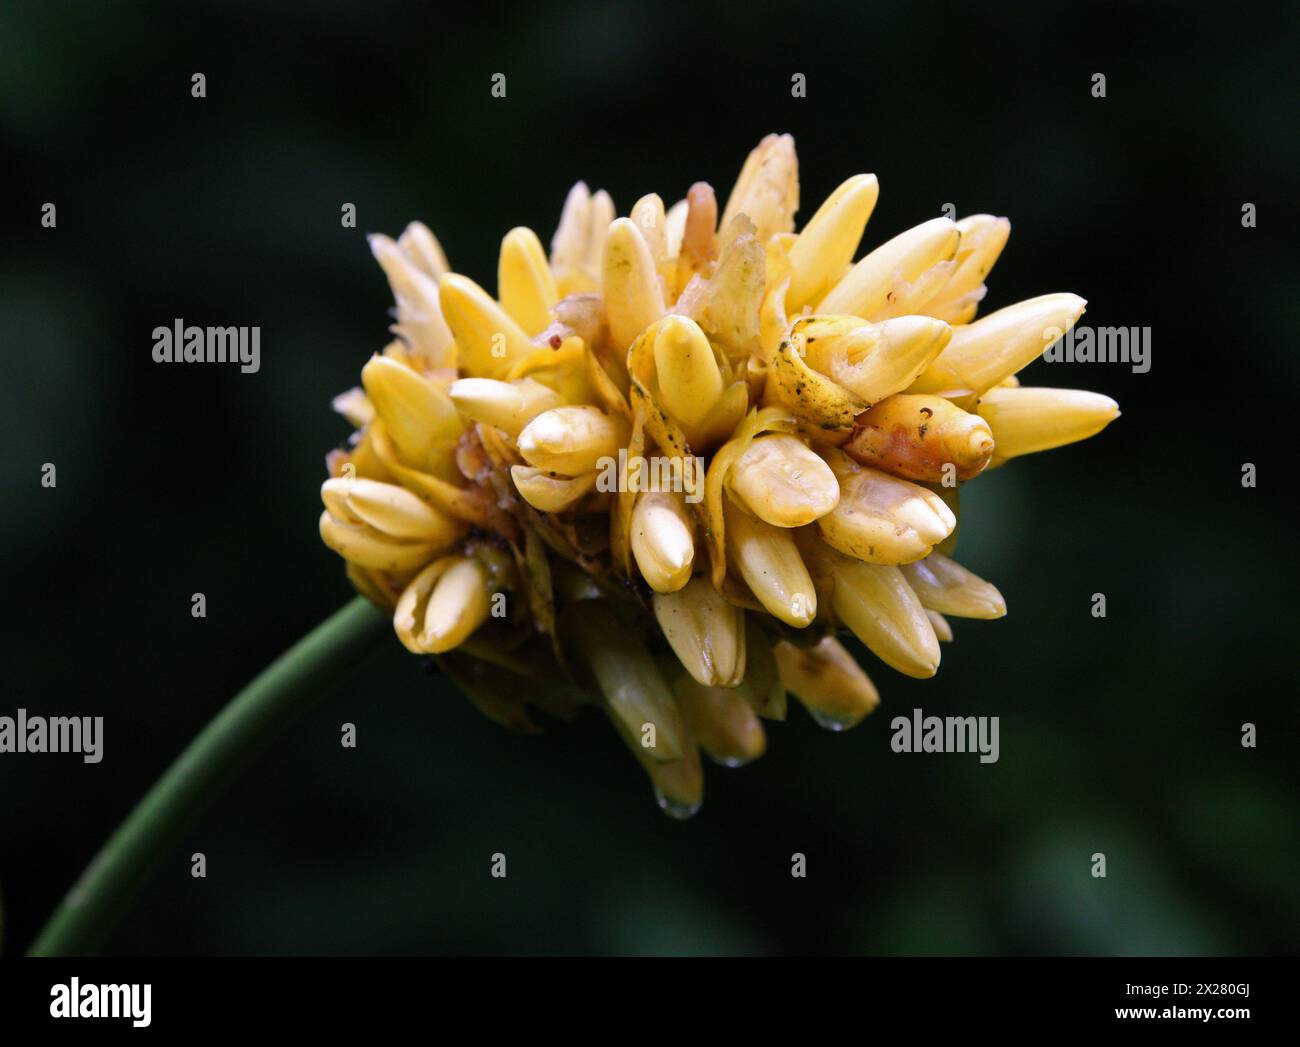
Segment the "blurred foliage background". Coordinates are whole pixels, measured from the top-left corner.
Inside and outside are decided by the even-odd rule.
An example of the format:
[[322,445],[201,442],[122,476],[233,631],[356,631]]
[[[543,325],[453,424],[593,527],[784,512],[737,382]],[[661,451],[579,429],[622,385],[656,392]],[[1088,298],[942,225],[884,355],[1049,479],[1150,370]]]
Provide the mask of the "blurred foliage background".
[[[1293,529],[1283,501],[1297,371],[1297,5],[1043,3],[1006,10],[926,3],[761,6],[562,3],[522,7],[203,1],[189,4],[7,4],[0,16],[0,134],[8,173],[0,272],[4,713],[104,715],[107,756],[95,767],[72,756],[0,755],[0,882],[7,910],[5,952],[19,952],[112,828],[191,737],[247,679],[350,595],[340,564],[315,535],[324,455],[347,431],[327,406],[385,341],[389,292],[363,238],[421,217],[437,232],[457,269],[493,287],[498,240],[514,224],[529,224],[548,242],[567,187],[581,177],[626,208],[647,190],[674,201],[697,178],[727,192],[747,151],[768,131],[792,131],[802,159],[803,218],[849,173],[875,171],[883,186],[867,245],[954,205],[1011,216],[1013,237],[990,282],[989,307],[1060,289],[1085,295],[1092,324],[1152,327],[1151,373],[1114,365],[1031,365],[1027,382],[1098,389],[1119,399],[1125,415],[1093,442],[1019,462],[966,488],[960,560],[1001,587],[1011,611],[1000,623],[960,622],[937,679],[918,684],[870,662],[884,706],[853,733],[832,737],[796,706],[753,767],[709,770],[704,810],[687,824],[662,817],[642,774],[595,712],[531,738],[502,732],[391,641],[247,770],[148,886],[106,948],[113,953],[1294,953],[1300,933]],[[262,371],[153,365],[151,329],[174,320],[262,326]],[[1001,761],[891,753],[889,719],[919,706],[925,713],[1000,716]],[[341,722],[358,724],[359,748],[339,747]],[[207,854],[207,879],[189,877],[190,852]],[[487,875],[494,851],[508,855],[507,880]],[[1242,462],[1260,467],[1259,489],[1240,486]],[[807,854],[808,878],[790,878],[791,853]],[[342,203],[356,203],[360,228],[341,228]],[[43,202],[57,203],[57,229],[39,227]],[[190,618],[193,592],[207,594],[208,619]],[[1258,725],[1258,749],[1241,748],[1244,721]],[[207,99],[190,97],[191,73],[207,75]],[[1092,593],[1107,594],[1108,618],[1090,617]],[[1258,205],[1258,228],[1242,229],[1242,203]],[[57,463],[57,489],[39,486],[45,461]],[[807,99],[791,98],[792,73],[807,75]],[[1095,851],[1107,854],[1107,879],[1089,875]],[[1107,98],[1091,97],[1092,73],[1107,74]],[[507,99],[488,92],[495,72],[507,74]]]

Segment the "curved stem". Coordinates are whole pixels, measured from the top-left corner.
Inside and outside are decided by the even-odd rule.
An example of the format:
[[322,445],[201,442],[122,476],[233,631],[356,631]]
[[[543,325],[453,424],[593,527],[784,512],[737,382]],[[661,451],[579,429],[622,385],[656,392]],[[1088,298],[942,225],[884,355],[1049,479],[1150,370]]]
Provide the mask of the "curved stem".
[[329,688],[337,674],[353,665],[385,632],[386,619],[362,597],[356,597],[288,650],[238,693],[186,748],[116,830],[70,890],[29,949],[29,955],[84,954],[94,950],[113,927],[154,865],[181,839],[206,804],[273,732]]

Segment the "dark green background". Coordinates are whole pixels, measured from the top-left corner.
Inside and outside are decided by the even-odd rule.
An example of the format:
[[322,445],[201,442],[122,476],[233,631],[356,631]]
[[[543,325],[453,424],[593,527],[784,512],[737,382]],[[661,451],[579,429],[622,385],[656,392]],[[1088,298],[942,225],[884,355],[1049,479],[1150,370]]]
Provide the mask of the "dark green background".
[[[622,211],[647,190],[674,201],[697,178],[726,193],[747,151],[766,131],[792,131],[800,148],[804,219],[844,176],[874,170],[883,186],[868,245],[955,205],[1011,216],[1014,234],[990,284],[990,306],[1062,289],[1087,297],[1091,324],[1152,327],[1153,367],[1033,364],[1028,382],[1098,389],[1119,399],[1124,417],[1088,444],[1019,462],[968,487],[959,558],[1001,587],[1011,611],[1003,622],[959,622],[937,679],[917,683],[868,662],[885,704],[858,730],[833,737],[795,707],[756,766],[709,770],[704,811],[684,825],[659,814],[644,777],[597,714],[529,738],[505,734],[390,641],[254,764],[154,878],[106,948],[115,953],[1254,953],[1295,952],[1300,935],[1293,522],[1281,505],[1292,479],[1296,354],[1297,6],[1043,3],[1005,11],[930,4],[752,5],[556,4],[438,13],[431,4],[6,4],[0,19],[0,130],[6,173],[0,265],[0,416],[3,426],[3,713],[104,715],[107,757],[96,767],[69,756],[0,755],[0,867],[8,952],[20,951],[99,844],[190,737],[267,661],[350,596],[340,563],[315,534],[323,455],[347,430],[327,407],[384,340],[389,293],[362,237],[422,218],[439,234],[456,268],[491,287],[500,235],[525,223],[549,241],[565,191],[577,177],[609,190]],[[153,365],[151,329],[174,320],[262,326],[262,371]],[[1001,760],[892,754],[888,719],[913,709],[1001,717]],[[359,725],[359,749],[339,747],[341,722]],[[1241,489],[1242,462],[1260,466],[1259,489]],[[189,853],[207,854],[207,880],[189,877]],[[359,229],[340,228],[341,203],[357,204]],[[508,855],[508,880],[488,876],[494,851]],[[790,878],[791,853],[807,854],[808,879]],[[43,202],[57,203],[58,229],[39,227]],[[1258,725],[1259,748],[1240,747],[1242,722]],[[807,74],[808,98],[790,98],[791,73]],[[1258,205],[1258,229],[1241,228],[1242,203]],[[1108,618],[1090,617],[1092,593],[1107,594]],[[189,96],[194,71],[207,74],[207,99]],[[507,74],[508,98],[489,96],[493,73]],[[57,463],[57,489],[39,486],[45,461]],[[1107,879],[1089,876],[1095,851],[1107,854]],[[208,598],[207,620],[189,616],[195,591]],[[1108,75],[1108,97],[1091,97],[1092,73]]]

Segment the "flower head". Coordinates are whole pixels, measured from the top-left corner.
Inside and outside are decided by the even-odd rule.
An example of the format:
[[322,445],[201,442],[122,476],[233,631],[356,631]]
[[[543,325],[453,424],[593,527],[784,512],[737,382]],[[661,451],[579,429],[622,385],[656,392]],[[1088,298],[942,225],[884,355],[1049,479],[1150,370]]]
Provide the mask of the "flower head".
[[566,719],[582,704],[599,704],[652,780],[662,807],[678,817],[696,811],[702,799],[701,751],[728,767],[756,759],[766,748],[762,719],[783,720],[790,693],[823,725],[838,730],[858,724],[880,701],[871,680],[836,637],[846,629],[892,669],[917,678],[935,674],[951,617],[1000,618],[1006,607],[996,588],[953,561],[961,485],[1012,458],[1093,436],[1119,414],[1114,400],[1084,391],[1021,388],[1015,375],[1081,316],[1085,302],[1073,294],[1049,294],[976,318],[987,276],[1009,238],[1008,220],[987,215],[925,221],[853,261],[879,191],[874,175],[855,175],[834,191],[797,235],[798,171],[793,139],[771,134],[750,154],[720,216],[713,188],[698,182],[671,208],[651,193],[620,218],[609,196],[578,183],[567,197],[548,257],[532,230],[513,228],[502,239],[496,297],[450,267],[435,237],[415,222],[398,239],[370,238],[396,299],[394,340],[361,369],[362,384],[334,401],[356,430],[347,447],[330,454],[319,531],[361,593],[392,614],[396,634],[408,651],[433,656],[485,714],[512,729],[535,730],[533,708]]

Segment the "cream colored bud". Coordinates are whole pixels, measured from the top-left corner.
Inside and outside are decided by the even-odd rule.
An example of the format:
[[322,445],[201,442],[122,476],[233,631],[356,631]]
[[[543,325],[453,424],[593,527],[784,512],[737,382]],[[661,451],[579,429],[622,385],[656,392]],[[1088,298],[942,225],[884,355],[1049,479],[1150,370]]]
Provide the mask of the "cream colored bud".
[[878,197],[879,187],[875,174],[859,174],[845,181],[828,197],[799,234],[790,251],[791,278],[785,301],[787,312],[793,315],[804,306],[822,298],[841,277],[852,261]]
[[822,300],[815,309],[817,313],[849,314],[868,320],[881,319],[895,307],[897,298],[934,267],[953,258],[959,245],[960,234],[955,223],[946,218],[936,218],[910,229],[877,248],[856,264]]
[[732,509],[726,513],[727,553],[753,594],[770,614],[796,629],[808,626],[817,615],[817,595],[811,577],[796,546],[793,534],[789,529],[773,526],[740,510]]
[[486,291],[466,277],[451,272],[442,278],[439,287],[439,295],[443,314],[460,350],[459,367],[464,375],[504,379],[513,363],[534,351],[527,334]]
[[555,475],[534,467],[517,465],[511,467],[511,477],[520,495],[530,505],[541,512],[558,513],[572,508],[592,491],[595,486],[597,475],[594,471],[573,477]]
[[653,598],[653,610],[660,628],[682,665],[695,680],[706,686],[732,687],[739,683],[745,673],[745,626],[744,611],[726,601],[705,576],[697,576],[679,591],[672,593],[656,593]]
[[846,555],[872,563],[894,565],[911,562],[925,557],[936,544],[944,540],[956,527],[956,517],[939,496],[923,487],[873,468],[858,465],[842,454],[832,453],[830,459],[840,483],[841,497],[835,509],[818,521],[822,536],[831,547]]
[[1004,459],[1055,448],[1088,438],[1098,433],[1119,415],[1118,404],[1111,398],[1100,394],[1079,390],[1036,387],[992,388],[982,397],[978,407],[979,414],[989,423],[995,441],[997,458]]
[[465,378],[453,382],[448,391],[450,398],[460,412],[475,421],[497,427],[515,440],[526,424],[543,412],[562,405],[561,397],[554,390],[530,378],[508,382],[484,378]]
[[594,471],[600,466],[601,458],[613,458],[627,439],[627,424],[591,405],[569,405],[551,409],[534,417],[518,435],[519,452],[529,464],[546,471],[575,476]]
[[838,480],[825,461],[796,437],[788,434],[774,434],[754,440],[732,467],[729,477],[733,491],[753,514],[762,520],[777,527],[796,527],[808,524],[824,516],[835,508],[840,496]]
[[631,526],[631,546],[637,565],[646,581],[657,593],[672,593],[682,588],[690,581],[694,558],[694,526],[682,495],[670,492],[646,492],[638,497],[633,512]]
[[725,230],[736,216],[744,214],[754,223],[760,241],[764,242],[775,233],[793,231],[793,217],[799,205],[798,162],[792,135],[770,135],[765,137],[749,155],[724,210],[719,227]]
[[797,697],[819,724],[836,731],[853,727],[879,705],[879,695],[871,680],[841,643],[833,637],[826,636],[814,647],[799,647],[784,641],[777,643],[774,648],[782,684]]
[[1059,293],[1045,295],[1006,307],[965,326],[955,328],[947,346],[908,392],[978,396],[1028,365],[1075,324],[1084,311],[1086,302],[1075,294]]
[[994,619],[1006,615],[1006,604],[1000,592],[991,584],[975,575],[951,559],[936,552],[921,560],[903,568],[904,575],[926,609],[965,618]]
[[871,651],[896,670],[912,677],[925,678],[935,675],[941,658],[937,637],[923,607],[899,568],[841,558],[835,569],[833,604],[836,615]]
[[871,405],[908,388],[940,354],[951,338],[951,327],[942,321],[923,316],[903,316],[872,325],[853,317],[810,316],[793,324],[791,336],[803,350],[809,366],[830,377]]
[[525,227],[517,227],[506,234],[502,241],[498,269],[498,290],[501,306],[528,336],[534,335],[541,331],[551,322],[550,313],[558,299],[556,285],[540,241],[532,230]]
[[604,242],[602,288],[612,341],[619,350],[626,350],[640,333],[664,315],[664,302],[654,258],[641,232],[630,219],[623,218],[613,221]]
[[723,378],[713,349],[703,331],[695,321],[683,316],[670,315],[665,317],[656,332],[653,350],[658,383],[659,401],[664,410],[685,429],[693,431],[705,420],[723,393]]
[[387,356],[374,355],[362,369],[362,380],[368,398],[404,461],[415,468],[425,468],[433,449],[453,443],[464,427],[448,396],[426,378],[405,365]]

